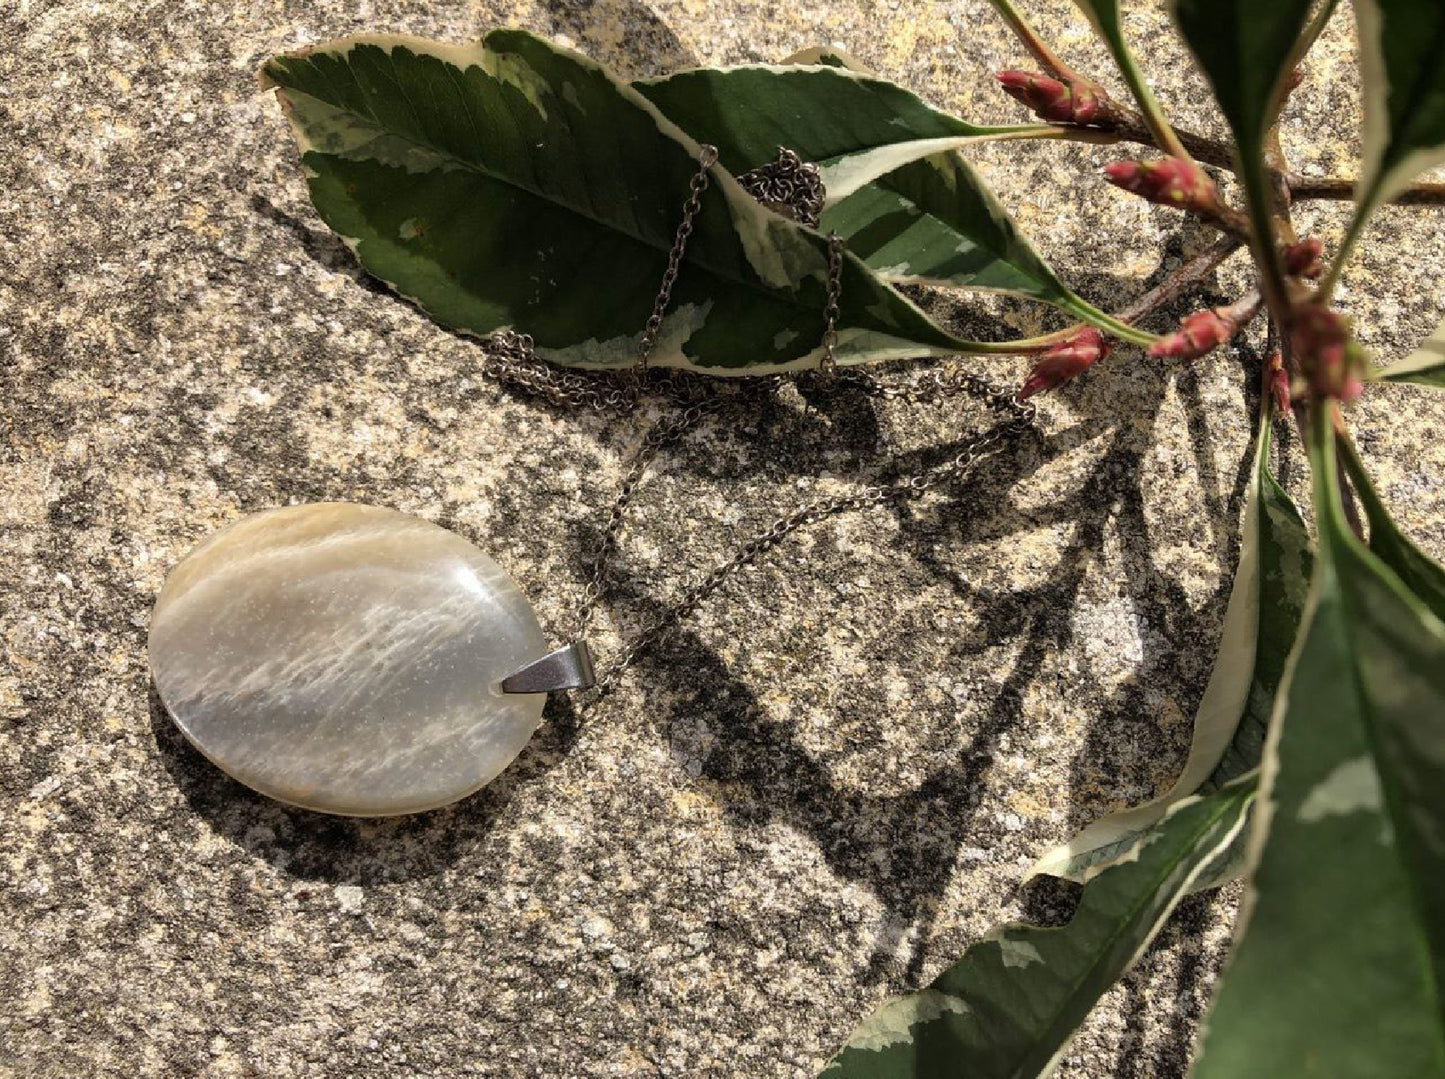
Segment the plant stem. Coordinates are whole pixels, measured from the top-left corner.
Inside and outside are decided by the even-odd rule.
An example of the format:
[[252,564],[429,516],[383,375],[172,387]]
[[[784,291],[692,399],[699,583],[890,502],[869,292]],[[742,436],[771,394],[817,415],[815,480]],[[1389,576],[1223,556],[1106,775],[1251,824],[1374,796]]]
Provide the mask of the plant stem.
[[[1082,142],[1130,142],[1159,149],[1159,143],[1138,112],[1116,105],[1118,117],[1105,125],[1093,126],[1070,124],[1059,125],[1064,133],[1053,137],[1068,138]],[[1236,165],[1231,145],[1221,140],[1212,139],[1184,129],[1173,128],[1173,132],[1187,151],[1187,156],[1198,162],[1234,172]],[[1102,133],[1113,135],[1112,139],[1106,140],[1097,137]]]
[[1135,328],[1129,324],[1130,320],[1117,315],[1111,315],[1080,300],[1066,308],[1097,328],[1128,343],[1146,346],[1158,340],[1158,336]]
[[1017,9],[1012,4],[1011,0],[988,0],[992,6],[1025,48],[1048,73],[1065,81],[1078,78],[1077,74],[1054,53]]
[[987,137],[992,141],[1001,141],[1031,139],[1049,139],[1105,145],[1117,144],[1123,137],[1112,130],[1069,124],[1045,124],[1001,129]]
[[1187,161],[1192,159],[1190,154],[1172,128],[1144,78],[1130,50],[1121,36],[1109,40],[1116,63],[1139,108],[1143,126],[1152,137],[1152,142],[1167,154]]
[[[1296,201],[1313,199],[1326,200],[1350,200],[1354,199],[1355,181],[1344,178],[1318,178],[1289,175],[1287,180],[1292,196]],[[1413,206],[1445,206],[1445,183],[1431,182],[1418,182],[1412,184],[1389,201],[1392,205]]]

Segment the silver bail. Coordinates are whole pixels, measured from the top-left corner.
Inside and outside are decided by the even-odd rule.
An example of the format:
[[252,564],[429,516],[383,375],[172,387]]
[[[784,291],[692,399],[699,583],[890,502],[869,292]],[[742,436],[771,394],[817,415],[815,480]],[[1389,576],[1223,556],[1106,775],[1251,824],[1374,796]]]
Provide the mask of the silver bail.
[[518,669],[500,682],[501,692],[511,694],[526,694],[545,693],[559,690],[591,688],[597,683],[590,649],[585,641],[579,640],[570,643]]

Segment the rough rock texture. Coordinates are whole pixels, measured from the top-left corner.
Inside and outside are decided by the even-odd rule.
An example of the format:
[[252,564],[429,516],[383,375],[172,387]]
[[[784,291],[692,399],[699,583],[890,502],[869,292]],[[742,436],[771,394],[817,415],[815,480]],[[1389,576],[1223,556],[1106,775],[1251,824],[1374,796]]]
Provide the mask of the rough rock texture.
[[[181,742],[149,691],[144,642],[151,604],[168,569],[201,537],[250,509],[321,498],[371,501],[419,514],[481,541],[535,597],[546,624],[565,627],[589,547],[638,430],[636,419],[559,412],[477,377],[477,345],[446,333],[369,282],[311,211],[282,116],[252,75],[272,52],[366,28],[462,39],[510,23],[562,37],[628,73],[780,57],[808,44],[837,43],[943,106],[983,120],[1019,117],[987,75],[1025,60],[979,0],[838,0],[826,5],[558,0],[505,4],[13,1],[0,13],[0,748],[0,1073],[17,1076],[807,1076],[880,998],[931,976],[1000,918],[1048,905],[1016,883],[1032,858],[1090,818],[1164,787],[1180,764],[1219,628],[1235,546],[1256,352],[1246,347],[1181,367],[1126,351],[1042,405],[1043,431],[962,484],[899,511],[857,513],[816,528],[740,577],[594,709],[555,705],[543,733],[495,786],[450,810],[375,824],[286,810],[229,782]],[[976,421],[972,409],[911,410],[846,396],[805,401],[789,389],[751,415],[714,422],[662,462],[640,495],[613,575],[615,619],[634,626],[782,508],[860,483],[902,456],[925,458]],[[1056,265],[1092,300],[1113,306],[1209,238],[1089,177],[1110,152],[1062,145],[982,149],[980,165]],[[1227,896],[1189,900],[1148,957],[1087,1024],[1061,1070],[1069,1079],[1178,1076],[1233,914]],[[1342,293],[1381,358],[1400,356],[1440,318],[1441,232],[1433,215],[1385,211]],[[1362,441],[1402,522],[1432,551],[1445,553],[1444,404],[1423,392],[1375,387],[1356,411]],[[1297,168],[1348,175],[1356,158],[1356,83],[1343,19],[1307,66],[1283,131]],[[1198,129],[1221,128],[1154,5],[1139,5],[1128,26],[1166,102]],[[973,334],[1039,326],[1032,308],[939,300]],[[1078,18],[1058,2],[1035,8],[1067,56],[1108,75]],[[1248,283],[1239,259],[1213,279],[1200,302],[1221,303]],[[1322,205],[1299,213],[1329,244],[1339,237],[1344,210]],[[1020,378],[1023,362],[990,361],[999,378]],[[1304,470],[1292,443],[1285,471],[1297,483]]]

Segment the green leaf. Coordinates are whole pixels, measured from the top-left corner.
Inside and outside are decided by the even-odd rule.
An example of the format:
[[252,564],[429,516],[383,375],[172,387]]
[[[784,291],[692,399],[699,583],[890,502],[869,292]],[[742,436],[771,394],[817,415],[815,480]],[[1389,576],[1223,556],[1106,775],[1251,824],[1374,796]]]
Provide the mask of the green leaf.
[[819,228],[836,231],[847,239],[850,248],[887,279],[917,283],[930,283],[1012,292],[1071,309],[1081,303],[1023,237],[976,173],[957,152],[933,156],[902,167],[827,208]]
[[[519,31],[496,31],[480,45],[450,46],[413,38],[362,36],[271,60],[263,73],[278,89],[301,145],[313,200],[322,217],[352,245],[364,267],[445,324],[482,335],[508,326],[533,335],[544,358],[581,367],[630,365],[663,274],[701,148],[641,96],[586,59]],[[795,369],[817,365],[825,323],[827,249],[824,237],[763,209],[722,169],[714,167],[653,356],[654,363],[722,373]],[[946,353],[968,347],[945,333],[853,256],[844,256],[838,348],[840,362]]]
[[1408,356],[1379,370],[1377,375],[1383,380],[1393,382],[1403,382],[1445,388],[1445,323],[1441,324],[1428,340]]
[[[1072,293],[1025,240],[983,182],[954,147],[983,138],[1054,131],[1049,127],[978,127],[932,109],[906,90],[857,68],[857,62],[835,50],[817,49],[796,55],[783,65],[690,70],[633,85],[679,127],[718,147],[722,163],[738,174],[770,161],[781,144],[820,166],[829,200],[819,228],[845,237],[849,248],[884,278],[895,282],[934,283],[1013,292],[1057,305],[1078,317],[1131,340],[1152,339],[1113,320]],[[815,66],[788,66],[795,59]]]
[[1296,636],[1308,586],[1311,561],[1310,540],[1297,508],[1269,470],[1271,429],[1268,417],[1261,418],[1241,529],[1241,550],[1213,671],[1196,715],[1190,751],[1181,775],[1169,791],[1153,801],[1095,821],[1069,841],[1045,854],[1031,870],[1080,881],[1131,854],[1152,824],[1183,798],[1215,789],[1258,766],[1268,722],[1287,657]]
[[1155,824],[1134,859],[1105,870],[1085,885],[1075,917],[1062,929],[1010,924],[973,947],[925,990],[890,1001],[864,1022],[822,1073],[822,1079],[1020,1079],[1047,1074],[1095,1003],[1140,956],[1177,903],[1243,828],[1254,790],[1252,777],[1205,798],[1180,802]]
[[1182,33],[1209,80],[1222,111],[1234,135],[1240,157],[1247,163],[1259,159],[1264,133],[1273,120],[1280,82],[1288,73],[1289,61],[1309,17],[1312,0],[1271,0],[1265,4],[1256,0],[1174,0],[1174,14]]
[[[1251,220],[1258,235],[1273,236],[1270,190],[1262,168],[1265,133],[1275,117],[1283,79],[1287,77],[1310,14],[1312,0],[1172,0],[1176,22],[1209,81],[1234,138],[1240,166],[1239,177],[1246,194]],[[1273,253],[1272,243],[1265,249]]]
[[1360,62],[1364,94],[1364,152],[1357,198],[1362,205],[1362,215],[1397,194],[1420,173],[1445,160],[1445,67],[1440,60],[1445,48],[1445,6],[1437,0],[1355,0],[1355,8],[1361,52]]
[[1341,456],[1369,522],[1369,547],[1433,613],[1438,618],[1445,622],[1445,569],[1422,551],[1398,529],[1379,497],[1352,442],[1340,438]]
[[1358,543],[1345,522],[1336,479],[1331,409],[1318,408],[1310,440],[1320,547],[1305,622],[1291,660],[1267,744],[1251,847],[1257,865],[1236,942],[1206,1026],[1193,1079],[1291,1079],[1308,1076],[1355,1079],[1445,1077],[1445,706],[1445,627],[1380,559]]
[[786,146],[818,166],[830,200],[842,199],[878,177],[914,160],[979,140],[1047,134],[1058,130],[1050,125],[977,126],[933,108],[907,90],[879,77],[831,65],[800,66],[783,64],[691,69],[632,84],[668,118],[698,139],[717,146],[723,166],[736,175],[772,160],[779,145]]

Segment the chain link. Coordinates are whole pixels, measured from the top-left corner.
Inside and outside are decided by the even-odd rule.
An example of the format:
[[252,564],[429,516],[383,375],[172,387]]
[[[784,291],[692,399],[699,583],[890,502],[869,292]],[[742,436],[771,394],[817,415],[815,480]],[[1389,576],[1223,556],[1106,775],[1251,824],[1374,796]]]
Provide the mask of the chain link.
[[[597,675],[597,689],[606,690],[648,648],[658,642],[717,591],[740,569],[747,567],[797,531],[847,511],[902,502],[959,477],[973,465],[1034,425],[1036,408],[1030,403],[1020,402],[1012,391],[993,386],[977,376],[966,376],[958,383],[963,391],[1006,415],[1004,420],[966,440],[958,451],[941,463],[909,476],[862,488],[854,492],[811,501],[776,519],[682,594],[669,609],[644,626],[627,641],[620,652]],[[630,502],[640,470],[635,477],[629,473],[624,504]],[[601,559],[594,568],[599,590],[605,559]],[[621,524],[621,513],[615,513],[618,532]],[[610,538],[615,544],[616,532]]]
[[[616,547],[638,487],[657,454],[730,402],[749,399],[748,386],[770,392],[788,381],[778,374],[728,386],[671,371],[644,383],[654,349],[717,156],[715,148],[703,145],[653,308],[639,340],[636,362],[630,372],[586,375],[557,368],[537,357],[531,336],[504,329],[488,337],[482,375],[540,397],[557,406],[602,412],[636,408],[644,388],[650,386],[678,409],[646,432],[623,478],[598,537],[575,620],[574,640],[584,639],[604,596],[608,560]],[[840,316],[844,240],[830,232],[822,356],[819,368],[811,377],[832,389],[850,389],[883,400],[929,405],[962,394],[980,401],[1003,418],[991,427],[970,437],[949,459],[914,474],[800,505],[755,535],[623,644],[621,651],[598,672],[596,688],[604,691],[648,649],[686,618],[740,570],[750,565],[799,530],[852,510],[895,503],[917,496],[960,476],[978,461],[1035,425],[1035,405],[951,363],[906,382],[890,384],[862,371],[839,372],[836,361],[837,327]],[[780,147],[776,161],[737,178],[744,188],[769,207],[814,227],[825,195],[816,166],[800,161],[795,152]]]
[[826,194],[820,171],[815,164],[804,162],[794,150],[779,146],[774,161],[739,175],[737,179],[740,186],[764,206],[809,227],[817,228],[825,202]]
[[652,310],[640,339],[636,359],[636,368],[639,372],[647,368],[684,258],[687,244],[693,230],[696,217],[701,209],[701,199],[708,186],[708,172],[718,159],[717,149],[704,143],[700,149],[699,166],[690,182],[690,189],[668,258],[668,264],[658,290]]
[[825,326],[822,341],[822,355],[819,369],[826,380],[836,377],[837,323],[839,319],[842,287],[842,273],[844,240],[837,232],[829,232],[828,237],[828,270],[826,300],[824,312]]

